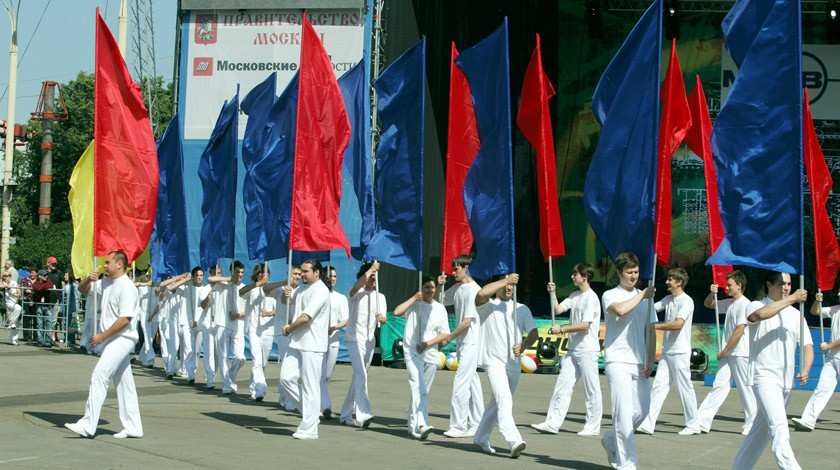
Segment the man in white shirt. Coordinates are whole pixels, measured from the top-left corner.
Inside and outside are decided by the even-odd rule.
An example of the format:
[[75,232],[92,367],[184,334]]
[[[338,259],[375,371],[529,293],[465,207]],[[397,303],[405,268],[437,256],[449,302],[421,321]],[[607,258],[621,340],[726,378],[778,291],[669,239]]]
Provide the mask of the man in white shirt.
[[222,270],[220,265],[216,264],[211,266],[209,272],[208,283],[211,287],[204,301],[204,308],[210,307],[211,323],[210,331],[214,338],[215,345],[216,371],[212,384],[208,381],[207,386],[208,390],[215,390],[215,378],[221,378],[228,369],[228,355],[222,355],[221,344],[225,334],[228,317],[226,309],[228,302],[227,295],[229,291],[230,276],[222,276]]
[[332,413],[332,403],[329,394],[328,386],[335,368],[340,346],[339,337],[339,331],[346,326],[349,316],[349,308],[347,298],[335,290],[335,286],[337,281],[337,273],[334,267],[329,267],[330,308],[329,347],[325,356],[322,370],[321,389],[321,406],[322,416],[326,419],[331,419]]
[[636,288],[639,278],[639,259],[635,254],[627,252],[616,256],[615,261],[619,284],[602,295],[602,304],[605,315],[606,334],[605,339],[605,372],[610,388],[613,424],[614,429],[605,433],[601,443],[607,453],[608,461],[613,468],[634,469],[638,466],[634,430],[648,414],[650,402],[650,389],[649,378],[651,370],[645,368],[645,359],[648,348],[646,338],[654,336],[647,331],[653,329],[651,322],[656,322],[656,315],[651,307],[655,290],[651,286],[642,291]]
[[648,416],[636,429],[647,434],[653,434],[656,422],[670,387],[670,383],[676,383],[682,406],[686,426],[695,418],[697,409],[696,397],[690,375],[691,334],[694,305],[693,299],[683,292],[689,280],[687,274],[682,268],[674,268],[668,271],[666,284],[670,294],[655,304],[655,311],[665,310],[664,322],[654,324],[656,330],[664,331],[662,350],[656,376],[653,382]]
[[529,308],[523,304],[516,303],[512,298],[519,279],[518,274],[512,273],[506,277],[490,283],[481,288],[475,298],[476,312],[480,318],[481,328],[478,365],[485,369],[492,392],[492,396],[481,419],[473,441],[486,453],[496,453],[490,444],[490,433],[497,423],[508,446],[511,458],[518,458],[526,446],[517,428],[512,415],[513,397],[521,374],[520,355],[538,339],[538,331]]
[[[749,337],[745,332],[747,325],[746,310],[751,301],[744,295],[747,279],[742,271],[734,270],[726,274],[726,290],[731,299],[726,299],[718,302],[718,311],[725,312],[723,339],[725,346],[717,355],[719,365],[711,390],[699,407],[695,418],[678,434],[683,435],[695,435],[703,432],[708,433],[715,415],[724,402],[731,388],[732,378],[735,380],[745,415],[742,434],[748,435],[756,415],[756,401],[752,388],[749,384],[748,364],[749,356]],[[713,284],[704,303],[707,308],[713,308],[718,286]]]
[[204,271],[198,265],[189,272],[183,275],[185,281],[174,290],[180,299],[177,326],[179,339],[181,346],[180,350],[181,366],[179,372],[181,376],[185,375],[190,385],[195,384],[195,377],[197,360],[196,339],[198,332],[196,319],[201,313],[201,304],[202,286]]
[[150,273],[147,270],[135,284],[138,290],[140,315],[139,313],[139,320],[143,331],[144,341],[138,358],[141,365],[148,368],[153,368],[155,359],[154,344],[154,340],[158,330],[159,321],[158,308],[158,296],[156,295],[155,288],[149,280]]
[[[128,261],[126,255],[120,251],[112,251],[107,257],[105,267],[108,277],[98,284],[97,289],[101,286],[102,301],[101,332],[91,337],[91,346],[96,347],[103,344],[103,351],[92,374],[89,395],[86,405],[84,417],[74,423],[66,423],[65,427],[83,437],[94,437],[98,425],[101,409],[107,395],[109,381],[113,378],[118,397],[119,415],[123,429],[114,435],[115,438],[139,438],[143,436],[143,432],[136,390],[130,364],[130,356],[139,338],[136,327],[136,318],[138,311],[138,301],[137,290],[125,272]],[[80,283],[80,293],[87,294],[98,277],[98,273],[93,271]]]
[[[8,328],[10,332],[10,344],[17,345],[18,332],[17,325],[18,320],[21,314],[22,308],[19,302],[21,291],[16,281],[12,276],[10,271],[7,270],[2,273],[2,281],[0,285],[4,290],[4,298],[8,319]],[[6,263],[8,264],[11,260]]]
[[[377,325],[386,323],[387,302],[385,296],[376,290],[376,281],[380,264],[375,261],[362,265],[357,275],[357,281],[348,293],[351,299],[351,308],[345,335],[345,340],[353,369],[353,374],[348,392],[341,410],[340,423],[367,429],[374,419],[368,393],[367,374],[373,355],[375,344],[374,332]],[[355,419],[351,416],[355,407]]]
[[192,327],[193,349],[196,359],[193,370],[197,369],[197,358],[203,350],[203,363],[205,374],[205,381],[208,389],[215,389],[216,364],[216,351],[217,347],[213,330],[211,296],[212,286],[208,284],[202,286],[200,280],[196,288],[195,279],[200,275],[203,280],[205,274],[198,265],[192,271],[192,276],[194,280],[194,291],[196,304]]
[[178,366],[178,351],[180,346],[178,326],[181,307],[180,296],[173,290],[186,281],[185,275],[169,277],[161,282],[157,287],[159,298],[158,303],[161,338],[161,354],[164,365],[166,379],[171,379],[175,376]]
[[[281,372],[281,379],[288,388],[287,392],[295,405],[301,411],[302,419],[293,437],[297,439],[317,439],[320,410],[320,381],[324,355],[328,347],[329,309],[329,289],[321,278],[324,270],[319,261],[312,259],[301,264],[301,276],[302,284],[293,293],[291,286],[284,287],[284,295],[290,295],[294,318],[292,322],[283,327],[283,335],[291,338],[284,365]],[[297,387],[290,386],[290,377],[300,378],[294,382]]]
[[[809,329],[793,304],[807,301],[807,291],[800,289],[791,294],[791,278],[789,274],[770,271],[765,277],[764,286],[767,296],[760,301],[753,301],[746,309],[750,339],[750,379],[760,412],[756,416],[752,428],[740,447],[733,464],[734,469],[753,468],[768,443],[772,442],[771,447],[779,469],[801,469],[792,451],[785,407],[796,379],[801,386],[807,383],[813,359],[813,347]],[[795,358],[797,341],[802,349],[804,359],[795,377]],[[806,332],[804,338],[800,338],[800,328]]]
[[[225,329],[221,336],[219,347],[223,394],[234,394],[238,389],[236,382],[237,373],[245,362],[244,347],[244,336],[245,300],[237,294],[243,286],[244,266],[238,259],[232,263],[230,282],[227,287],[225,312]],[[227,364],[227,357],[231,355],[230,365]]]
[[428,410],[428,395],[434,380],[440,362],[438,345],[450,335],[448,316],[444,307],[435,300],[436,286],[434,277],[425,276],[422,280],[422,291],[415,294],[395,308],[394,315],[398,317],[405,316],[405,324],[403,348],[411,395],[407,423],[409,435],[424,441],[434,429],[429,423]]
[[792,418],[791,422],[798,431],[813,431],[819,415],[823,411],[835,389],[838,381],[838,374],[840,374],[840,355],[838,348],[840,344],[840,305],[819,308],[823,298],[823,293],[816,293],[816,301],[811,308],[811,314],[820,316],[820,322],[825,318],[830,318],[830,342],[821,342],[820,349],[828,353],[820,375],[818,383],[811,397],[807,403],[800,418]]
[[272,297],[267,297],[261,287],[267,283],[269,278],[264,263],[255,265],[251,278],[253,283],[241,288],[238,293],[246,302],[246,327],[252,359],[251,377],[249,383],[249,389],[251,398],[259,402],[263,401],[267,391],[265,372],[268,357],[273,346],[275,332],[274,329],[275,301]]
[[[601,315],[601,307],[597,294],[591,289],[590,282],[594,275],[594,269],[591,264],[576,264],[572,271],[572,282],[579,289],[562,302],[555,305],[555,314],[561,314],[570,310],[569,323],[565,326],[552,326],[551,334],[568,334],[567,351],[561,362],[561,367],[549,405],[545,422],[530,425],[538,431],[549,434],[557,434],[563,423],[569,407],[574,386],[579,379],[583,380],[585,396],[586,419],[583,428],[577,435],[584,436],[596,436],[600,434],[600,426],[603,412],[600,385],[598,374],[598,359],[600,355],[600,344],[598,340]],[[555,295],[555,285],[549,282],[548,289],[551,295]]]
[[[451,401],[449,429],[444,432],[444,436],[452,438],[473,437],[484,412],[483,395],[480,378],[477,371],[478,351],[480,326],[478,317],[475,311],[475,295],[481,288],[467,272],[473,260],[471,256],[462,254],[453,259],[452,266],[456,283],[444,292],[442,302],[444,306],[454,305],[457,326],[442,344],[443,347],[455,339],[458,365],[453,382],[453,389]],[[446,275],[441,275],[438,279],[438,285],[446,283]]]
[[[287,307],[286,303],[283,299],[284,286],[290,285],[293,290],[298,287],[301,276],[301,269],[300,265],[292,264],[291,277],[291,282],[288,280],[265,284],[262,288],[265,295],[275,299],[274,329],[275,335],[275,341],[278,347],[278,360],[281,364],[281,368],[279,374],[282,374],[282,364],[290,343],[290,337],[282,335],[283,327],[291,322],[292,318]],[[282,408],[288,411],[293,411],[294,407],[285,390],[281,382],[278,382],[279,403]]]

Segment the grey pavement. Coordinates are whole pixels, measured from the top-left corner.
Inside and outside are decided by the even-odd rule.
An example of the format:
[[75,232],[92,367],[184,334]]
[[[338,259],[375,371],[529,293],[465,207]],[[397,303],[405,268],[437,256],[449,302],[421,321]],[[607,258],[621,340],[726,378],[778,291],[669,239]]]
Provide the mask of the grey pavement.
[[[81,438],[63,428],[63,423],[77,420],[83,413],[89,380],[96,358],[66,350],[37,348],[29,345],[12,346],[5,342],[0,345],[0,377],[5,377],[0,388],[0,468],[136,468],[153,469],[208,468],[401,468],[538,468],[552,466],[564,468],[609,468],[598,437],[580,437],[574,434],[582,428],[584,416],[582,387],[576,387],[567,421],[558,435],[543,435],[529,428],[529,424],[542,421],[557,376],[523,374],[514,397],[514,417],[528,446],[518,460],[509,460],[502,436],[495,430],[491,440],[498,454],[483,455],[470,439],[448,439],[441,434],[447,429],[453,372],[439,371],[430,395],[430,422],[437,429],[426,441],[420,442],[407,435],[405,423],[409,392],[406,370],[371,367],[369,385],[375,420],[368,431],[340,425],[336,418],[321,423],[318,441],[299,441],[291,438],[300,417],[278,409],[276,388],[280,365],[273,363],[268,366],[269,394],[261,404],[250,400],[247,393],[250,362],[239,372],[239,395],[229,396],[203,388],[201,366],[197,385],[188,386],[185,379],[165,380],[159,367],[153,370],[134,367],[145,434],[142,439],[114,439],[112,435],[121,430],[113,386],[104,407],[98,433],[94,439]],[[686,437],[676,435],[683,426],[681,405],[674,389],[666,401],[654,436],[636,435],[641,468],[729,468],[743,438],[739,432],[743,417],[737,393],[733,389],[708,434]],[[832,399],[813,433],[791,431],[794,451],[803,468],[833,467],[840,456],[840,400]],[[339,363],[330,390],[336,414],[349,386],[351,366]],[[798,416],[812,392],[794,391],[788,409],[789,417]],[[601,433],[611,428],[609,390],[602,374],[605,414]],[[776,468],[769,447],[762,456],[757,468]],[[695,381],[698,401],[711,389]],[[485,399],[491,390],[483,376]]]

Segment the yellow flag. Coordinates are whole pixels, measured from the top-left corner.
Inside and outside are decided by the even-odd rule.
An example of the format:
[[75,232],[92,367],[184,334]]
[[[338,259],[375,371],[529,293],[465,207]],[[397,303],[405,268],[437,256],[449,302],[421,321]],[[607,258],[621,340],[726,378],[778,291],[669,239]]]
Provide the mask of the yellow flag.
[[72,216],[74,238],[71,253],[71,261],[75,276],[80,278],[88,275],[93,269],[93,236],[94,214],[94,149],[93,140],[89,145],[78,161],[70,177],[69,183],[71,188],[68,195],[68,201]]

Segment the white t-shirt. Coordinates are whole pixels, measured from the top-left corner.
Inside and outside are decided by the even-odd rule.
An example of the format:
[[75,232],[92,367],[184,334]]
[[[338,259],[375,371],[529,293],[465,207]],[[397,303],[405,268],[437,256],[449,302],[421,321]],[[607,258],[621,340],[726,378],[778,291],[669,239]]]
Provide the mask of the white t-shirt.
[[274,335],[274,317],[262,317],[262,310],[270,311],[275,309],[275,299],[264,294],[262,289],[258,287],[251,290],[245,295],[246,305],[246,315],[247,331],[258,335],[269,334]]
[[[746,310],[750,303],[750,301],[745,295],[736,300],[731,298],[718,300],[718,311],[726,313],[724,324],[724,335],[723,342],[724,346],[727,344],[738,326],[748,324],[746,317]],[[749,357],[749,330],[745,329],[740,339],[734,348],[730,351],[729,356],[744,357]]]
[[[347,297],[335,291],[330,291],[330,317],[329,326],[331,327],[349,319],[349,307]],[[335,330],[329,337],[329,345],[338,345],[339,341],[339,331]]]
[[[275,335],[282,338],[282,330],[284,326],[291,323],[291,319],[288,315],[286,306],[286,302],[281,298],[284,291],[284,287],[280,287],[271,291],[268,296],[275,300],[275,312],[274,321]],[[296,288],[298,287],[292,287],[292,297]]]
[[[153,313],[158,304],[158,298],[155,292],[155,287],[151,286],[138,286],[139,308],[140,313],[139,317],[141,321],[148,321],[149,316]],[[159,314],[152,318],[153,323],[159,322]]]
[[[770,319],[754,323],[748,321],[750,337],[750,355],[749,364],[751,385],[768,384],[773,384],[785,389],[791,389],[794,383],[795,373],[795,362],[796,345],[800,340],[800,326],[805,322],[800,317],[800,312],[789,305]],[[751,302],[746,310],[746,317],[773,301],[766,296],[763,300]],[[804,325],[806,334],[802,344],[808,345],[812,343],[810,330]]]
[[125,274],[116,279],[106,277],[102,281],[102,314],[100,318],[100,331],[105,331],[113,325],[119,317],[126,317],[130,319],[129,324],[118,333],[110,338],[125,338],[136,342],[139,338],[136,321],[139,306],[137,289],[130,278]]
[[167,324],[173,322],[177,319],[178,310],[180,302],[178,296],[167,288],[164,288],[162,298],[159,298],[159,306],[160,304],[159,312],[160,322],[163,324]]
[[591,288],[585,292],[578,291],[574,292],[560,303],[561,307],[570,312],[569,325],[574,325],[583,322],[589,322],[590,324],[588,329],[584,331],[572,332],[568,334],[568,352],[600,352],[600,345],[598,339],[598,335],[600,327],[601,311],[600,303],[596,293]]
[[[407,311],[405,315],[404,346],[404,354],[408,357],[413,357],[418,355],[416,347],[421,342],[430,340],[441,334],[450,334],[448,315],[445,308],[442,304],[434,301],[430,304],[421,300],[414,303]],[[424,350],[422,354],[424,363],[439,363],[438,345],[435,345]],[[418,337],[422,331],[422,338]]]
[[302,282],[294,292],[292,299],[294,316],[295,321],[302,313],[307,315],[311,318],[307,324],[293,331],[290,335],[290,342],[289,347],[298,350],[316,352],[326,352],[328,348],[329,308],[329,290],[322,281],[319,280],[312,284],[306,284]]
[[206,295],[205,288],[210,286],[200,286],[196,287],[193,283],[177,287],[176,292],[181,299],[181,304],[179,310],[178,325],[184,325],[191,326],[192,322],[198,320],[202,313],[201,302]]
[[663,337],[662,354],[690,354],[691,350],[691,338],[692,322],[694,307],[694,303],[692,298],[683,292],[680,296],[667,295],[660,301],[655,303],[655,307],[656,311],[660,311],[665,310],[665,315],[664,322],[671,322],[677,319],[683,319],[685,323],[679,330],[669,330],[663,332]]
[[474,281],[466,282],[461,282],[457,283],[444,292],[443,301],[444,306],[454,305],[456,320],[456,325],[458,325],[466,318],[471,318],[472,322],[469,328],[456,339],[456,343],[459,347],[463,344],[469,344],[473,345],[478,344],[478,340],[480,328],[479,318],[476,313],[475,300],[475,296],[480,290],[480,286]]
[[[830,341],[834,341],[840,338],[840,305],[836,306],[821,308],[821,318],[828,318],[831,320],[830,333]],[[827,356],[833,358],[838,355],[840,348],[834,348],[827,351]]]
[[212,326],[212,302],[205,308],[200,307],[213,287],[209,285],[202,285],[195,290],[196,302],[197,302],[196,313],[194,320],[200,330],[209,330]]
[[502,366],[519,370],[519,357],[514,356],[512,349],[514,345],[521,343],[524,335],[536,328],[530,309],[525,305],[518,302],[515,315],[513,311],[514,305],[513,300],[503,301],[493,297],[488,302],[475,308],[480,320],[480,330],[478,352],[478,365],[482,367],[495,366]]
[[227,295],[229,290],[228,286],[230,283],[226,281],[219,282],[211,286],[211,291],[213,295],[210,306],[212,314],[212,321],[214,326],[218,329],[226,329],[229,318],[227,310],[228,302]]
[[609,307],[614,303],[619,303],[630,299],[639,293],[639,289],[626,290],[619,285],[605,292],[602,297],[602,304],[605,315],[605,363],[614,362],[643,365],[646,351],[645,334],[648,321],[656,322],[656,314],[651,309],[651,300],[647,299],[642,301],[632,310],[625,315],[620,317],[610,312]]
[[245,321],[244,317],[233,320],[230,319],[230,314],[234,314],[245,313],[246,309],[246,300],[239,295],[239,290],[245,285],[242,283],[236,284],[228,283],[227,302],[227,307],[224,314],[227,317],[225,329],[237,335],[244,335],[245,331]]
[[350,310],[348,322],[345,332],[345,342],[365,342],[369,340],[373,340],[377,323],[376,318],[376,313],[386,314],[387,310],[387,304],[386,297],[379,292],[377,305],[376,291],[370,291],[366,289],[360,289],[353,298],[350,304]]
[[16,303],[17,305],[18,297],[14,295],[19,293],[20,290],[16,281],[10,278],[6,284],[7,286],[4,292],[4,299],[7,306],[7,309],[11,310]]

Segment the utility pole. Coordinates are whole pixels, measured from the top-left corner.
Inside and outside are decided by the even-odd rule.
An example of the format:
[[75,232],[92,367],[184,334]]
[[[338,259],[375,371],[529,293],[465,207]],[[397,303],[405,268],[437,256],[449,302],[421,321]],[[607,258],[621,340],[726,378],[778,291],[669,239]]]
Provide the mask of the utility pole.
[[10,29],[11,35],[9,57],[9,74],[7,120],[7,130],[5,140],[5,155],[2,200],[2,214],[0,242],[0,260],[9,260],[9,246],[11,226],[11,210],[10,205],[13,191],[12,176],[14,149],[14,133],[17,69],[18,61],[17,30],[17,20],[20,4],[16,7],[12,0],[2,0],[3,5],[7,11],[10,21]]
[[45,225],[49,223],[51,214],[51,186],[53,178],[52,165],[53,137],[55,90],[55,86],[51,81],[44,84],[43,106],[44,116],[42,129],[41,160],[40,190],[39,225]]

